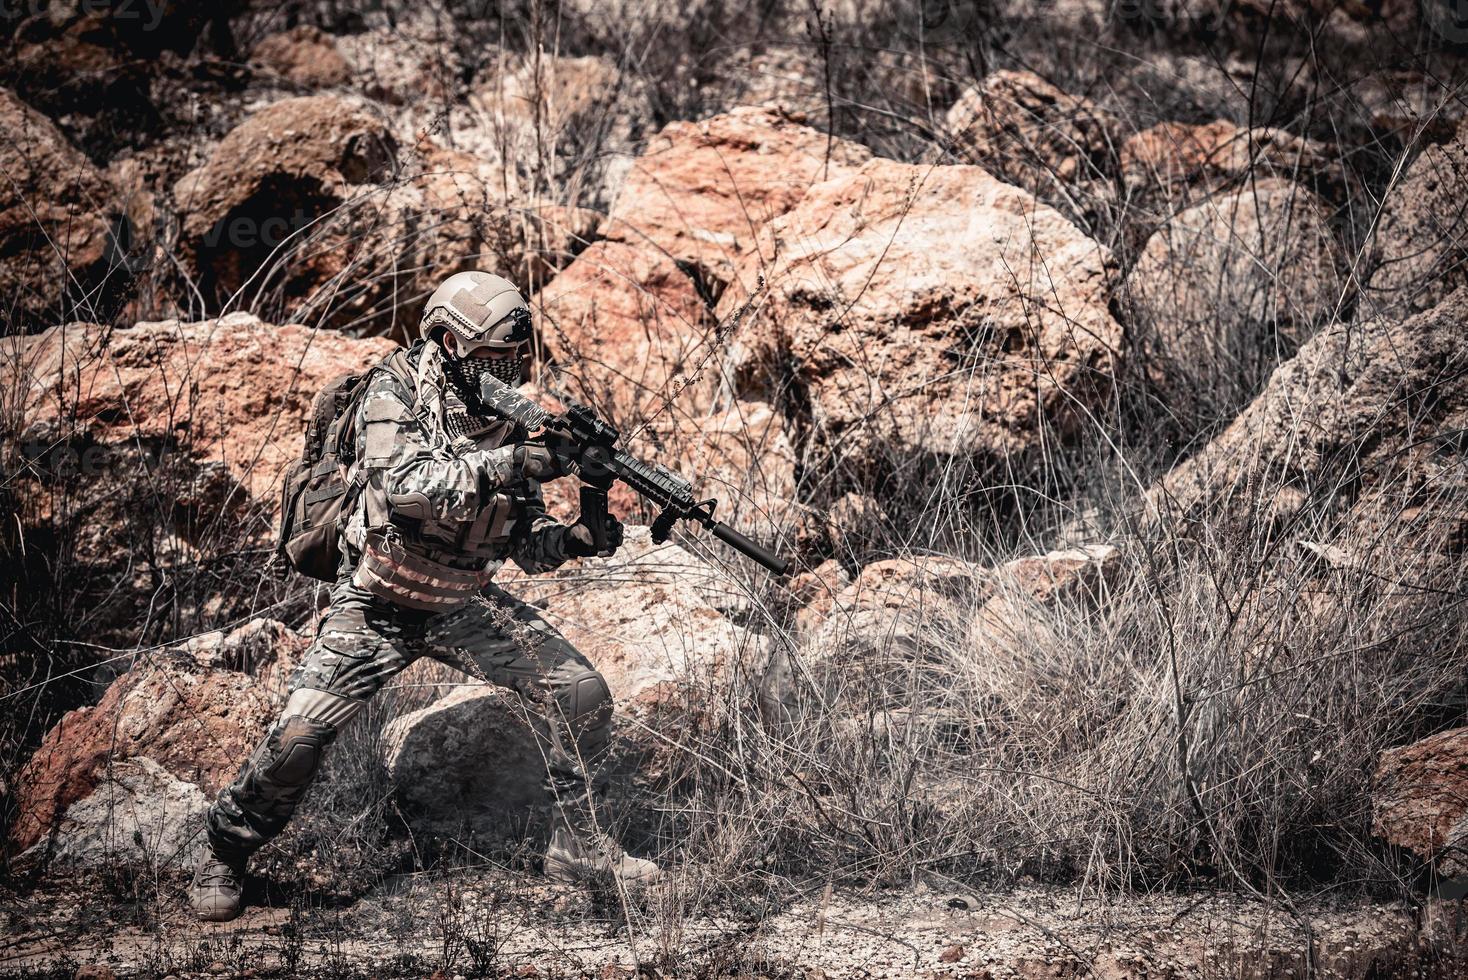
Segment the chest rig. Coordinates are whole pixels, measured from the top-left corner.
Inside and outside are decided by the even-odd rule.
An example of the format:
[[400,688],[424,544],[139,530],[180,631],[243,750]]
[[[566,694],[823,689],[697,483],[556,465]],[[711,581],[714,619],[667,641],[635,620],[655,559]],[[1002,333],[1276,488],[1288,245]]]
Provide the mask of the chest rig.
[[[410,518],[391,512],[370,514],[354,582],[374,595],[404,607],[426,611],[443,611],[460,605],[486,585],[510,553],[532,496],[538,504],[538,496],[529,484],[500,487],[487,486],[487,476],[481,475],[477,495],[482,502],[471,521]],[[525,434],[514,422],[474,413],[446,386],[425,381],[421,364],[412,413],[429,437],[434,456],[452,457],[514,443]]]

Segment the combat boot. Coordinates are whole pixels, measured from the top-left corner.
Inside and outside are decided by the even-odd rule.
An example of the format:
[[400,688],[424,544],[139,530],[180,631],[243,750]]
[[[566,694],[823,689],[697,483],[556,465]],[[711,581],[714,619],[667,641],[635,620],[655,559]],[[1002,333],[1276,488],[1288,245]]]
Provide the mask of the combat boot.
[[576,833],[563,824],[554,830],[546,850],[544,864],[545,874],[550,880],[563,883],[579,883],[600,875],[609,875],[627,884],[647,884],[657,879],[662,873],[656,862],[631,856],[607,834],[599,832]]
[[201,921],[224,922],[237,918],[241,914],[246,862],[244,858],[229,859],[219,856],[211,846],[206,846],[195,872],[191,888],[192,907]]

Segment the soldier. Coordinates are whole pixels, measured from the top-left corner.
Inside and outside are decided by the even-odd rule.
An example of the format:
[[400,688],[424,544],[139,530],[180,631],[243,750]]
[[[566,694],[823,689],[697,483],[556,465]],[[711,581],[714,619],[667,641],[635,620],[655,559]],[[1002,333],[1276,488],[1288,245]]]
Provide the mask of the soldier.
[[[551,879],[573,882],[600,871],[628,881],[648,881],[660,873],[656,863],[629,856],[597,826],[597,800],[605,787],[600,772],[609,741],[613,702],[603,676],[531,606],[516,599],[490,581],[507,558],[529,573],[548,572],[568,560],[597,553],[588,527],[561,525],[546,514],[539,484],[567,475],[567,464],[512,423],[481,414],[478,379],[487,374],[518,386],[531,335],[530,310],[513,283],[481,271],[452,275],[430,296],[419,328],[423,342],[397,354],[399,371],[374,371],[356,420],[355,484],[362,487],[345,525],[342,565],[316,638],[290,682],[290,694],[281,716],[207,814],[208,847],[193,877],[193,905],[200,919],[225,922],[239,915],[246,859],[285,828],[340,729],[384,683],[424,654],[513,690],[529,705],[534,730],[548,761],[545,781],[557,811],[544,867]],[[622,529],[611,520],[610,550],[621,543]]]

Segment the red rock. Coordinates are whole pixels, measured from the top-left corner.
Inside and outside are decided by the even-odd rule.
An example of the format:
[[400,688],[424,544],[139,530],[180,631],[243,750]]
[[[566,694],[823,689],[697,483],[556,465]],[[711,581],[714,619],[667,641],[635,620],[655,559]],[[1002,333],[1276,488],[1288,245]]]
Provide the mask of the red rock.
[[334,38],[317,28],[309,25],[299,25],[291,29],[266,36],[255,46],[251,59],[292,83],[307,88],[327,88],[345,83],[351,76],[351,68],[339,50]]
[[299,454],[305,417],[317,392],[330,378],[373,364],[396,346],[384,339],[358,340],[297,325],[273,326],[245,313],[192,323],[164,321],[115,330],[77,322],[16,342],[17,356],[11,359],[27,385],[26,417],[30,424],[74,424],[98,443],[127,445],[139,439],[175,442],[196,460],[220,463],[256,499],[274,506],[283,469]]
[[1468,861],[1462,848],[1468,843],[1468,728],[1457,728],[1381,754],[1375,775],[1376,787],[1373,795],[1374,833],[1393,844],[1406,848],[1426,860],[1437,860],[1440,872],[1451,877],[1468,873]]
[[1002,70],[991,73],[966,91],[947,112],[946,124],[959,159],[984,167],[996,177],[1022,187],[1056,206],[1065,206],[1070,196],[1064,188],[1103,177],[1110,169],[1119,125],[1087,98],[1068,95],[1031,71]]
[[747,256],[718,308],[726,316],[743,304],[761,275],[768,289],[730,340],[730,373],[745,396],[777,399],[793,383],[809,401],[812,442],[840,449],[842,464],[855,478],[870,479],[888,462],[924,454],[965,457],[983,467],[1002,464],[1012,480],[1024,456],[1052,438],[1064,439],[1085,424],[1082,406],[1099,404],[1113,376],[1122,331],[1107,309],[1110,255],[1059,213],[973,166],[911,166],[877,158],[857,172],[817,185],[787,214],[772,221],[761,234],[760,255]]
[[738,260],[753,247],[760,227],[794,207],[814,183],[848,174],[870,158],[869,150],[796,123],[776,110],[748,106],[699,122],[673,122],[654,138],[636,160],[601,231],[603,237],[697,266],[716,279],[727,280]]
[[1290,178],[1320,193],[1340,193],[1346,182],[1338,151],[1325,144],[1270,127],[1247,128],[1222,119],[1202,126],[1172,122],[1162,123],[1128,137],[1121,150],[1121,167],[1124,180],[1135,192],[1178,194],[1191,187],[1196,195],[1251,177],[1275,176]]
[[628,432],[640,421],[660,412],[677,379],[694,376],[702,364],[702,376],[674,399],[673,419],[699,415],[711,403],[717,378],[717,356],[707,356],[714,326],[692,280],[672,262],[653,250],[611,241],[595,242],[545,287],[532,302],[541,314],[540,331],[552,357],[569,374],[568,394],[601,410]]
[[109,254],[113,223],[120,219],[117,195],[104,176],[45,116],[23,103],[10,92],[0,88],[0,174],[0,248],[0,290],[6,297],[6,309],[22,324],[51,322],[72,315],[72,304],[101,284],[102,279],[121,256]]
[[1468,171],[1468,121],[1459,125],[1455,138],[1441,145],[1428,145],[1408,167],[1400,180],[1391,187],[1383,204],[1375,239],[1376,268],[1368,280],[1366,311],[1398,316],[1429,308],[1468,281],[1464,260],[1468,260],[1468,207],[1465,203],[1464,176]]
[[1315,194],[1301,186],[1278,178],[1263,178],[1178,213],[1149,239],[1126,281],[1140,323],[1139,334],[1161,358],[1163,382],[1176,392],[1213,402],[1221,410],[1236,409],[1238,399],[1252,393],[1276,366],[1279,351],[1285,356],[1336,315],[1341,300],[1345,262],[1329,221],[1329,209]]
[[247,644],[263,628],[275,639],[266,647],[273,656],[272,669],[256,675],[210,668],[181,648],[153,653],[111,684],[97,705],[69,711],[48,734],[15,779],[17,817],[10,831],[10,843],[18,853],[44,837],[74,803],[85,798],[105,778],[112,763],[144,756],[185,782],[194,783],[208,795],[230,780],[282,704],[287,664],[304,649],[305,642],[281,626],[262,622],[217,640],[218,647]]
[[[1186,529],[1202,518],[1214,530],[1225,517],[1254,523],[1271,510],[1280,488],[1309,500],[1330,499],[1336,521],[1356,523],[1383,555],[1402,545],[1415,551],[1415,562],[1450,556],[1462,548],[1462,512],[1457,500],[1465,459],[1456,435],[1468,425],[1468,387],[1462,324],[1468,321],[1468,289],[1460,289],[1431,310],[1405,319],[1385,316],[1332,325],[1316,334],[1293,359],[1276,370],[1261,394],[1203,449],[1179,465],[1148,493],[1149,511]],[[1422,499],[1420,508],[1402,508],[1403,499]],[[1385,523],[1381,523],[1382,495],[1390,497]],[[1429,390],[1433,397],[1424,401],[1418,393]]]

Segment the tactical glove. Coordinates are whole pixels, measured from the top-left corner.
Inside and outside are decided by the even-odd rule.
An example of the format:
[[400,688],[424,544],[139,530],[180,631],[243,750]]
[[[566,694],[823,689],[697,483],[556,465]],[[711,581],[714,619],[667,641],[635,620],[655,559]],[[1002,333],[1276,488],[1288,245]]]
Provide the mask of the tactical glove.
[[574,472],[574,466],[571,462],[542,444],[534,443],[523,443],[515,447],[514,456],[514,463],[525,478],[543,482],[558,479]]
[[623,525],[615,517],[608,515],[606,521],[607,541],[605,550],[598,552],[595,546],[593,532],[586,525],[578,523],[567,528],[562,541],[563,552],[569,557],[582,558],[597,555],[608,557],[615,553],[624,541]]

